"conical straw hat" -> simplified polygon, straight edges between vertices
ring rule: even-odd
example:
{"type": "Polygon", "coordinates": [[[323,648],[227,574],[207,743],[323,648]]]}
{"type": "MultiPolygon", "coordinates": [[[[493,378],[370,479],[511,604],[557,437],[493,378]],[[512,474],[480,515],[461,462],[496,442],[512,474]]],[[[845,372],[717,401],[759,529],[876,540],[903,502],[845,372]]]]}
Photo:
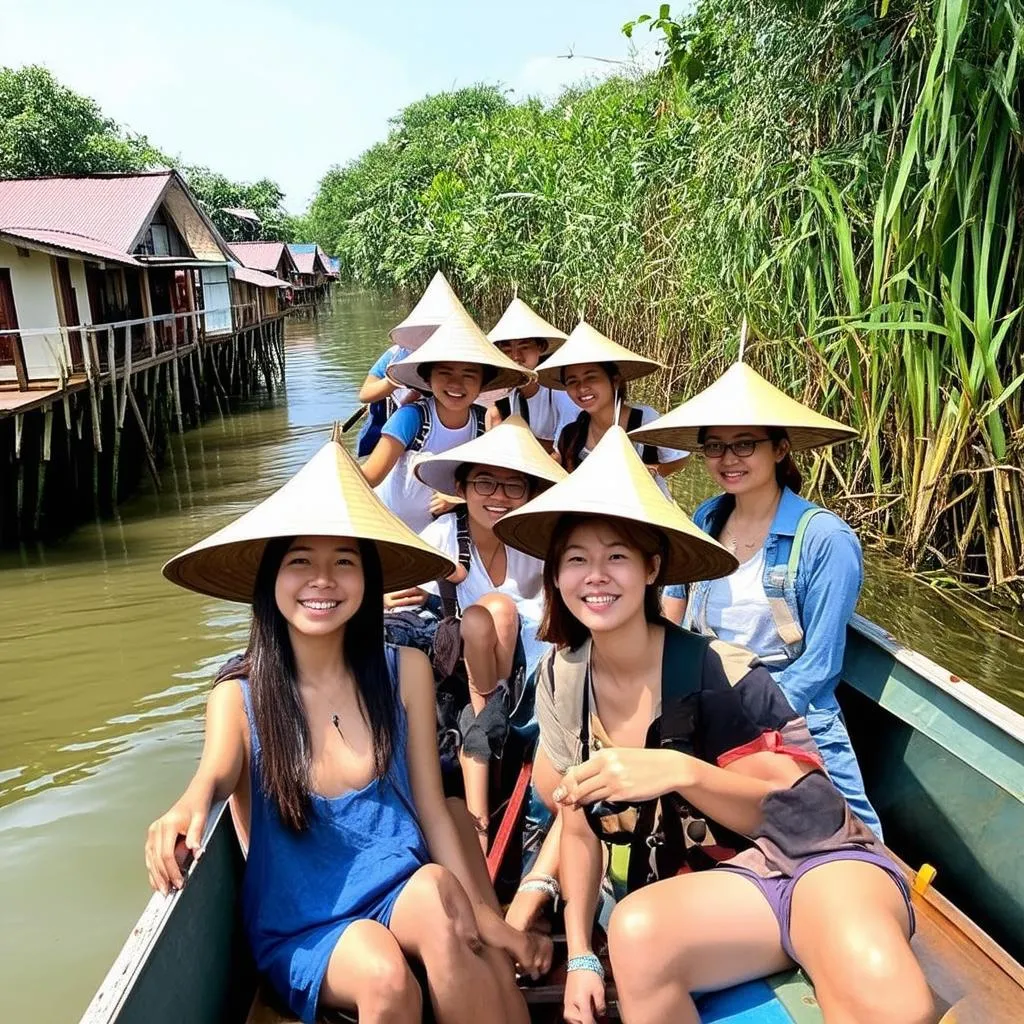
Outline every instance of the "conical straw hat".
{"type": "Polygon", "coordinates": [[[539,366],[537,371],[540,382],[546,387],[565,390],[560,377],[565,367],[587,363],[614,362],[618,368],[623,381],[641,378],[659,370],[662,366],[655,361],[642,357],[608,338],[584,321],[580,322],[556,353],[539,366]]]}
{"type": "Polygon", "coordinates": [[[547,342],[547,352],[551,353],[567,339],[567,335],[544,319],[522,300],[516,297],[511,302],[499,320],[487,335],[490,341],[494,343],[525,339],[540,339],[547,342]]]}
{"type": "Polygon", "coordinates": [[[661,492],[622,428],[613,425],[579,467],[564,480],[521,507],[506,514],[494,526],[495,533],[507,544],[541,559],[547,558],[551,539],[561,517],[567,514],[578,514],[611,517],[630,523],[643,523],[662,531],[668,543],[668,558],[663,570],[663,582],[667,584],[686,583],[730,575],[738,566],[737,559],[715,540],[699,529],[675,503],[661,492]]]}
{"type": "Polygon", "coordinates": [[[857,436],[857,431],[818,413],[788,396],[743,362],[737,362],[709,387],[670,412],[631,432],[631,437],[643,443],[692,450],[699,448],[698,434],[702,428],[716,426],[782,427],[786,430],[792,450],[804,450],[848,440],[857,436]]]}
{"type": "Polygon", "coordinates": [[[199,593],[228,600],[250,603],[259,565],[268,539],[300,535],[349,537],[376,542],[382,566],[385,590],[396,590],[446,576],[455,570],[452,562],[423,541],[378,500],[353,459],[336,440],[331,440],[282,487],[235,521],[171,559],[162,568],[166,579],[199,593]]]}
{"type": "Polygon", "coordinates": [[[407,317],[388,333],[392,342],[412,352],[426,341],[449,316],[458,311],[465,311],[463,306],[443,274],[437,271],[421,297],[407,317]]]}
{"type": "Polygon", "coordinates": [[[402,359],[391,364],[387,372],[388,377],[397,385],[429,392],[429,384],[420,374],[419,369],[423,364],[442,362],[466,362],[494,368],[498,375],[485,382],[484,387],[490,392],[524,385],[535,378],[535,374],[517,364],[498,350],[486,337],[465,310],[461,309],[455,312],[414,352],[402,359]]]}
{"type": "Polygon", "coordinates": [[[569,475],[541,446],[522,417],[513,415],[481,436],[441,453],[425,457],[416,464],[413,472],[426,485],[444,494],[454,494],[456,487],[456,469],[465,463],[492,466],[519,472],[536,479],[544,485],[557,483],[569,475]]]}

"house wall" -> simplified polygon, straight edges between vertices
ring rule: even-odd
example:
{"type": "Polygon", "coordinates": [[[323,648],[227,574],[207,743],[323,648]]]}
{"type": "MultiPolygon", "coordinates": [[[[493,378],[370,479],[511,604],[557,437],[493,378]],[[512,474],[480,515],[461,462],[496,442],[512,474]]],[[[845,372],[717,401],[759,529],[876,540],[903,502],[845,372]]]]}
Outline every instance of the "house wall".
{"type": "Polygon", "coordinates": [[[79,315],[78,324],[90,324],[94,322],[91,314],[85,270],[85,261],[72,259],[69,261],[72,283],[75,290],[79,315]]]}
{"type": "MultiPolygon", "coordinates": [[[[56,378],[60,376],[59,353],[64,353],[64,343],[59,330],[59,322],[49,254],[28,249],[28,257],[19,255],[15,247],[0,241],[0,267],[9,268],[19,326],[23,333],[42,328],[47,329],[45,335],[22,333],[22,340],[28,378],[56,378]]],[[[17,379],[13,366],[0,366],[0,381],[17,379]]],[[[81,290],[78,294],[80,306],[84,293],[84,272],[80,261],[72,261],[73,274],[76,263],[81,273],[81,290]]]]}

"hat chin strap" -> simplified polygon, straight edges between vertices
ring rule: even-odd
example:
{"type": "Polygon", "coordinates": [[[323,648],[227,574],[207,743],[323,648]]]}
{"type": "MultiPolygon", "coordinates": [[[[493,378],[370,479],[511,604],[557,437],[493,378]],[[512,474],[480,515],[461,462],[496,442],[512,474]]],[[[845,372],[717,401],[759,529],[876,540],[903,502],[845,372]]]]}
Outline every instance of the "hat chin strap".
{"type": "Polygon", "coordinates": [[[618,425],[620,419],[623,402],[621,389],[617,387],[615,393],[615,397],[613,415],[613,425],[618,425]]]}

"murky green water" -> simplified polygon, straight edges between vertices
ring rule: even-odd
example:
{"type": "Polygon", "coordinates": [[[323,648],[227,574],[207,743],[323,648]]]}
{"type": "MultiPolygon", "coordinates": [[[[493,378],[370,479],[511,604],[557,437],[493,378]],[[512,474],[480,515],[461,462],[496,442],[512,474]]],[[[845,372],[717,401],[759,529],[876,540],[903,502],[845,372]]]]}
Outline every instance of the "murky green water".
{"type": "MultiPolygon", "coordinates": [[[[177,797],[194,768],[201,744],[201,714],[211,678],[224,657],[245,643],[245,610],[181,591],[162,580],[158,569],[168,557],[216,529],[285,481],[322,444],[330,423],[356,409],[355,394],[367,368],[386,344],[386,330],[405,313],[398,305],[357,293],[338,295],[333,313],[316,321],[287,324],[288,386],[275,401],[256,402],[175,440],[160,494],[148,489],[123,507],[116,521],[83,526],[62,543],[0,556],[0,1021],[76,1021],[149,896],[141,852],[145,826],[177,797]]],[[[1019,670],[1024,650],[991,632],[979,636],[933,595],[875,557],[861,610],[960,675],[1022,711],[1024,705],[1019,670]]],[[[676,485],[686,508],[709,489],[698,465],[676,485]]]]}

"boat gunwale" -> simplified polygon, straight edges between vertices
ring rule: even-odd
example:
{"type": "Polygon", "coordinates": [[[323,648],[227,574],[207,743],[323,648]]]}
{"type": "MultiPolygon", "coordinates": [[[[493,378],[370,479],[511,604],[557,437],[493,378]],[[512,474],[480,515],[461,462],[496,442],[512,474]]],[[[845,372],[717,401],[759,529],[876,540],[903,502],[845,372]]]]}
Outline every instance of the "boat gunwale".
{"type": "MultiPolygon", "coordinates": [[[[109,1024],[116,1020],[133,988],[162,936],[184,892],[184,887],[165,896],[157,891],[153,893],[80,1019],[80,1024],[109,1024]]],[[[228,809],[228,800],[224,799],[213,803],[200,844],[205,849],[219,828],[230,826],[231,818],[228,809]]],[[[199,866],[201,858],[192,860],[183,873],[186,883],[199,866]]]]}
{"type": "Polygon", "coordinates": [[[1024,716],[979,689],[962,677],[945,668],[915,649],[904,644],[883,627],[856,612],[848,626],[869,641],[874,643],[898,662],[941,690],[962,705],[981,717],[1013,739],[1024,745],[1024,716]]]}

